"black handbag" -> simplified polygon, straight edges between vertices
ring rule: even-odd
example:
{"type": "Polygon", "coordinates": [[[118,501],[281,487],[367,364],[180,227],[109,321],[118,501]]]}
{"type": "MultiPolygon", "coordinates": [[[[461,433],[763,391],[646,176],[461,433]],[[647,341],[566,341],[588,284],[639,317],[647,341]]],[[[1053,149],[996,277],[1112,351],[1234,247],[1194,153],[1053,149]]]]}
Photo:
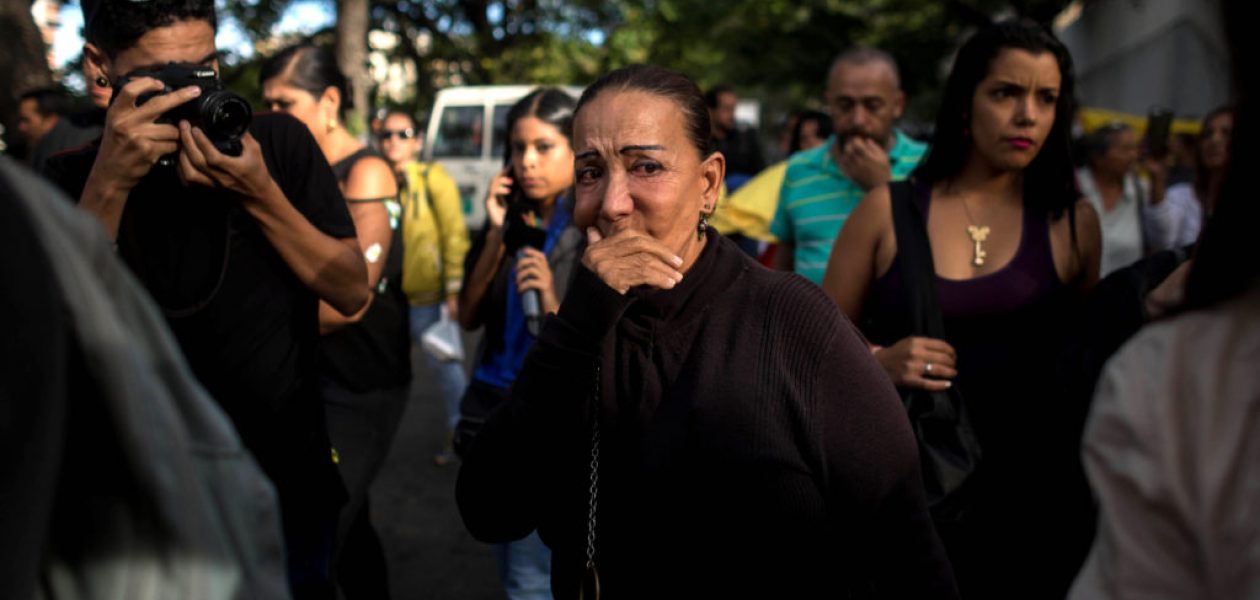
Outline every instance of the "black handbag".
{"type": "MultiPolygon", "coordinates": [[[[974,473],[981,459],[981,449],[972,427],[960,389],[955,385],[945,391],[930,391],[919,389],[899,389],[918,443],[924,485],[932,515],[940,520],[961,517],[961,489],[974,473]]],[[[908,321],[913,335],[945,339],[945,329],[937,296],[934,264],[924,216],[920,206],[914,201],[912,181],[890,184],[891,204],[901,272],[907,292],[908,321]]]]}

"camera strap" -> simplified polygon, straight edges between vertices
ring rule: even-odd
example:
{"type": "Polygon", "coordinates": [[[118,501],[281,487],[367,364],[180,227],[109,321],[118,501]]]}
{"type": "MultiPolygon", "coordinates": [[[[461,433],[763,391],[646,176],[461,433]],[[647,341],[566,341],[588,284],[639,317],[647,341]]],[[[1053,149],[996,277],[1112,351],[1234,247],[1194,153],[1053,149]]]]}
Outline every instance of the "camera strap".
{"type": "MultiPolygon", "coordinates": [[[[169,318],[184,318],[197,314],[211,304],[223,287],[231,257],[231,243],[235,233],[231,223],[234,213],[239,209],[231,208],[225,211],[222,258],[214,284],[205,298],[199,299],[185,307],[173,308],[164,305],[155,298],[155,302],[159,305],[164,315],[169,318]]],[[[138,244],[134,242],[134,233],[132,246],[138,248],[138,244]]]]}

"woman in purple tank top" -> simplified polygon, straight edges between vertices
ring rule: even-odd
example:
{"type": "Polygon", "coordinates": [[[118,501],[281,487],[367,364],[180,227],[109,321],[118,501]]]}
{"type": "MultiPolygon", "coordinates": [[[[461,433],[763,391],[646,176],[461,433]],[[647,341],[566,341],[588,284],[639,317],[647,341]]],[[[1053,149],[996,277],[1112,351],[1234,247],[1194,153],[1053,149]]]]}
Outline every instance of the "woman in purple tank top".
{"type": "Polygon", "coordinates": [[[835,243],[822,287],[869,338],[876,358],[899,389],[945,390],[957,385],[984,457],[961,489],[963,506],[948,521],[936,520],[964,597],[1062,597],[1075,566],[1061,566],[1053,529],[1054,491],[1043,489],[1057,477],[1047,475],[1046,454],[1075,459],[1075,442],[1044,434],[1058,429],[1052,392],[1058,339],[1073,304],[1098,280],[1100,236],[1097,216],[1086,202],[1079,202],[1074,188],[1069,136],[1073,90],[1072,65],[1067,50],[1048,30],[1029,22],[1004,22],[980,31],[963,46],[948,80],[931,150],[911,181],[909,194],[893,194],[888,187],[873,189],[847,221],[835,243]],[[907,314],[909,273],[899,259],[892,203],[914,202],[923,217],[935,275],[934,282],[945,332],[944,339],[914,336],[907,314]]]}

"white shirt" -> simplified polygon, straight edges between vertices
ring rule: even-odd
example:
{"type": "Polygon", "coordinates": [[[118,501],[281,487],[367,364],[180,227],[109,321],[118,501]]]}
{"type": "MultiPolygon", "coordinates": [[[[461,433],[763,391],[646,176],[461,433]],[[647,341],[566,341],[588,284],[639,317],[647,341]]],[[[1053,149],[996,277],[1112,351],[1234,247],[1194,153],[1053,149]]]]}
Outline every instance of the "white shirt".
{"type": "Polygon", "coordinates": [[[1071,590],[1070,599],[1260,599],[1260,367],[1260,291],[1253,290],[1247,296],[1210,311],[1190,313],[1145,328],[1110,360],[1099,383],[1084,437],[1083,456],[1089,479],[1100,505],[1098,533],[1089,556],[1071,590]]]}
{"type": "Polygon", "coordinates": [[[1100,276],[1104,277],[1114,271],[1127,266],[1144,257],[1146,253],[1145,243],[1146,237],[1159,237],[1156,232],[1171,228],[1162,220],[1171,217],[1163,211],[1151,212],[1149,183],[1132,172],[1125,177],[1123,193],[1116,205],[1109,211],[1105,210],[1100,192],[1090,169],[1086,167],[1077,170],[1077,180],[1080,191],[1093,206],[1099,217],[1102,232],[1102,251],[1100,276]]]}
{"type": "Polygon", "coordinates": [[[1148,207],[1150,229],[1148,242],[1153,250],[1160,250],[1185,247],[1196,242],[1201,228],[1203,214],[1202,207],[1192,183],[1179,183],[1167,188],[1163,202],[1148,207]]]}

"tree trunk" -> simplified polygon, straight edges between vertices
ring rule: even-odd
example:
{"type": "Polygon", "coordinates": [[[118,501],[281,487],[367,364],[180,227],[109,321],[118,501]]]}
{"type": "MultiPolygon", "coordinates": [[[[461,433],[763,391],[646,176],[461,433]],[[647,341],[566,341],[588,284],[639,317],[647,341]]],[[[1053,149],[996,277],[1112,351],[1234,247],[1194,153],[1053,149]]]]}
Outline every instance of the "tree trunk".
{"type": "Polygon", "coordinates": [[[358,133],[364,132],[372,109],[369,98],[372,82],[368,66],[367,34],[369,23],[369,0],[337,0],[336,45],[335,49],[338,65],[351,82],[353,106],[356,116],[349,116],[351,131],[358,133]]]}
{"type": "Polygon", "coordinates": [[[46,56],[47,51],[31,13],[31,0],[0,0],[0,39],[7,40],[5,55],[0,62],[0,121],[3,125],[5,141],[11,146],[19,141],[16,131],[18,115],[18,97],[23,93],[34,88],[51,85],[52,79],[46,56]]]}

